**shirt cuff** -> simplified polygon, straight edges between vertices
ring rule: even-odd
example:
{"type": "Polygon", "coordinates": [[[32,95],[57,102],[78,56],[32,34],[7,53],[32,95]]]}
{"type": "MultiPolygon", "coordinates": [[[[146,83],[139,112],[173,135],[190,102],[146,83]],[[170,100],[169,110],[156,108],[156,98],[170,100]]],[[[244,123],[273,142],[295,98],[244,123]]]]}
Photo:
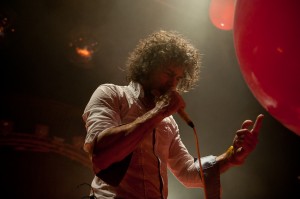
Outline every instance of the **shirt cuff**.
{"type": "MultiPolygon", "coordinates": [[[[203,170],[205,170],[212,167],[216,164],[216,156],[210,155],[211,156],[206,156],[201,158],[201,162],[203,170]]],[[[200,169],[199,162],[197,158],[194,158],[195,165],[198,171],[200,171],[200,169]]]]}

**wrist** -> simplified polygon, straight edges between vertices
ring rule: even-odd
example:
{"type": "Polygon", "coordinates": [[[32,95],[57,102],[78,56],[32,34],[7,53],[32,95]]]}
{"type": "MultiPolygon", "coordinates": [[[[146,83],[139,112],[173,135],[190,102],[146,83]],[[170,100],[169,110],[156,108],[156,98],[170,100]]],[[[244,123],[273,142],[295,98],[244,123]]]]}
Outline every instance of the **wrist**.
{"type": "Polygon", "coordinates": [[[237,159],[236,156],[236,151],[232,145],[227,149],[227,151],[225,153],[225,157],[229,165],[230,164],[234,166],[239,165],[240,165],[244,162],[242,161],[237,159]]]}

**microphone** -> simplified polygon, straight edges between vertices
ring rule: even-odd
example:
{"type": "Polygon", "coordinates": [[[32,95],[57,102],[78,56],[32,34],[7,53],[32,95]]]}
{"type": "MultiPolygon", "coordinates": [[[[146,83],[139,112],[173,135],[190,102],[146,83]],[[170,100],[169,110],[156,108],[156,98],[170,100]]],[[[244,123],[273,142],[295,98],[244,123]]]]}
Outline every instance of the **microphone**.
{"type": "Polygon", "coordinates": [[[177,112],[180,117],[192,128],[194,128],[195,127],[193,122],[192,121],[189,117],[187,113],[186,113],[184,109],[183,110],[182,108],[177,111],[177,112]]]}

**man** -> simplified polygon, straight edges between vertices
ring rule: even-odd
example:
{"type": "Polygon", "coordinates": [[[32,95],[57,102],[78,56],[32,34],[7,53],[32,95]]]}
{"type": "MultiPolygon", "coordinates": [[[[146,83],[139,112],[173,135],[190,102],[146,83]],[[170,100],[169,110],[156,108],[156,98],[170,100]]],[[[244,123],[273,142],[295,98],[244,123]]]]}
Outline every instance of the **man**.
{"type": "Polygon", "coordinates": [[[180,93],[188,91],[195,86],[199,76],[200,59],[199,52],[189,42],[176,32],[159,31],[140,41],[128,59],[127,66],[129,85],[125,86],[119,86],[111,84],[104,84],[98,87],[92,96],[84,111],[83,118],[86,123],[87,134],[84,148],[91,156],[94,171],[96,175],[92,183],[93,192],[96,198],[127,198],[131,199],[156,198],[167,198],[168,194],[167,168],[187,187],[203,187],[204,181],[210,184],[212,178],[216,178],[218,184],[218,175],[232,166],[242,164],[251,151],[256,147],[258,132],[260,128],[263,116],[259,115],[252,129],[247,130],[253,123],[249,119],[244,122],[241,129],[237,131],[233,141],[233,146],[223,154],[217,156],[208,156],[200,159],[205,176],[204,180],[199,173],[199,163],[188,152],[180,138],[178,127],[172,115],[178,112],[182,113],[185,105],[180,93]]]}

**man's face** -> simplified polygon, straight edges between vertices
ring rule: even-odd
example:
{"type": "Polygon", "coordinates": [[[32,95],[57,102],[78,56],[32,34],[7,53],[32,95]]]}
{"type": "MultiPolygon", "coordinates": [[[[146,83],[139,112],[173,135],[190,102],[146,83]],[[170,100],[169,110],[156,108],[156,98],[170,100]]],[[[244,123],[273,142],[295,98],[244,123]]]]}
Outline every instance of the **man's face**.
{"type": "Polygon", "coordinates": [[[171,66],[164,67],[160,67],[153,71],[151,74],[150,79],[149,77],[148,87],[151,91],[154,90],[160,94],[163,94],[170,90],[175,90],[179,82],[183,77],[184,73],[184,71],[183,67],[170,65],[171,66]]]}

